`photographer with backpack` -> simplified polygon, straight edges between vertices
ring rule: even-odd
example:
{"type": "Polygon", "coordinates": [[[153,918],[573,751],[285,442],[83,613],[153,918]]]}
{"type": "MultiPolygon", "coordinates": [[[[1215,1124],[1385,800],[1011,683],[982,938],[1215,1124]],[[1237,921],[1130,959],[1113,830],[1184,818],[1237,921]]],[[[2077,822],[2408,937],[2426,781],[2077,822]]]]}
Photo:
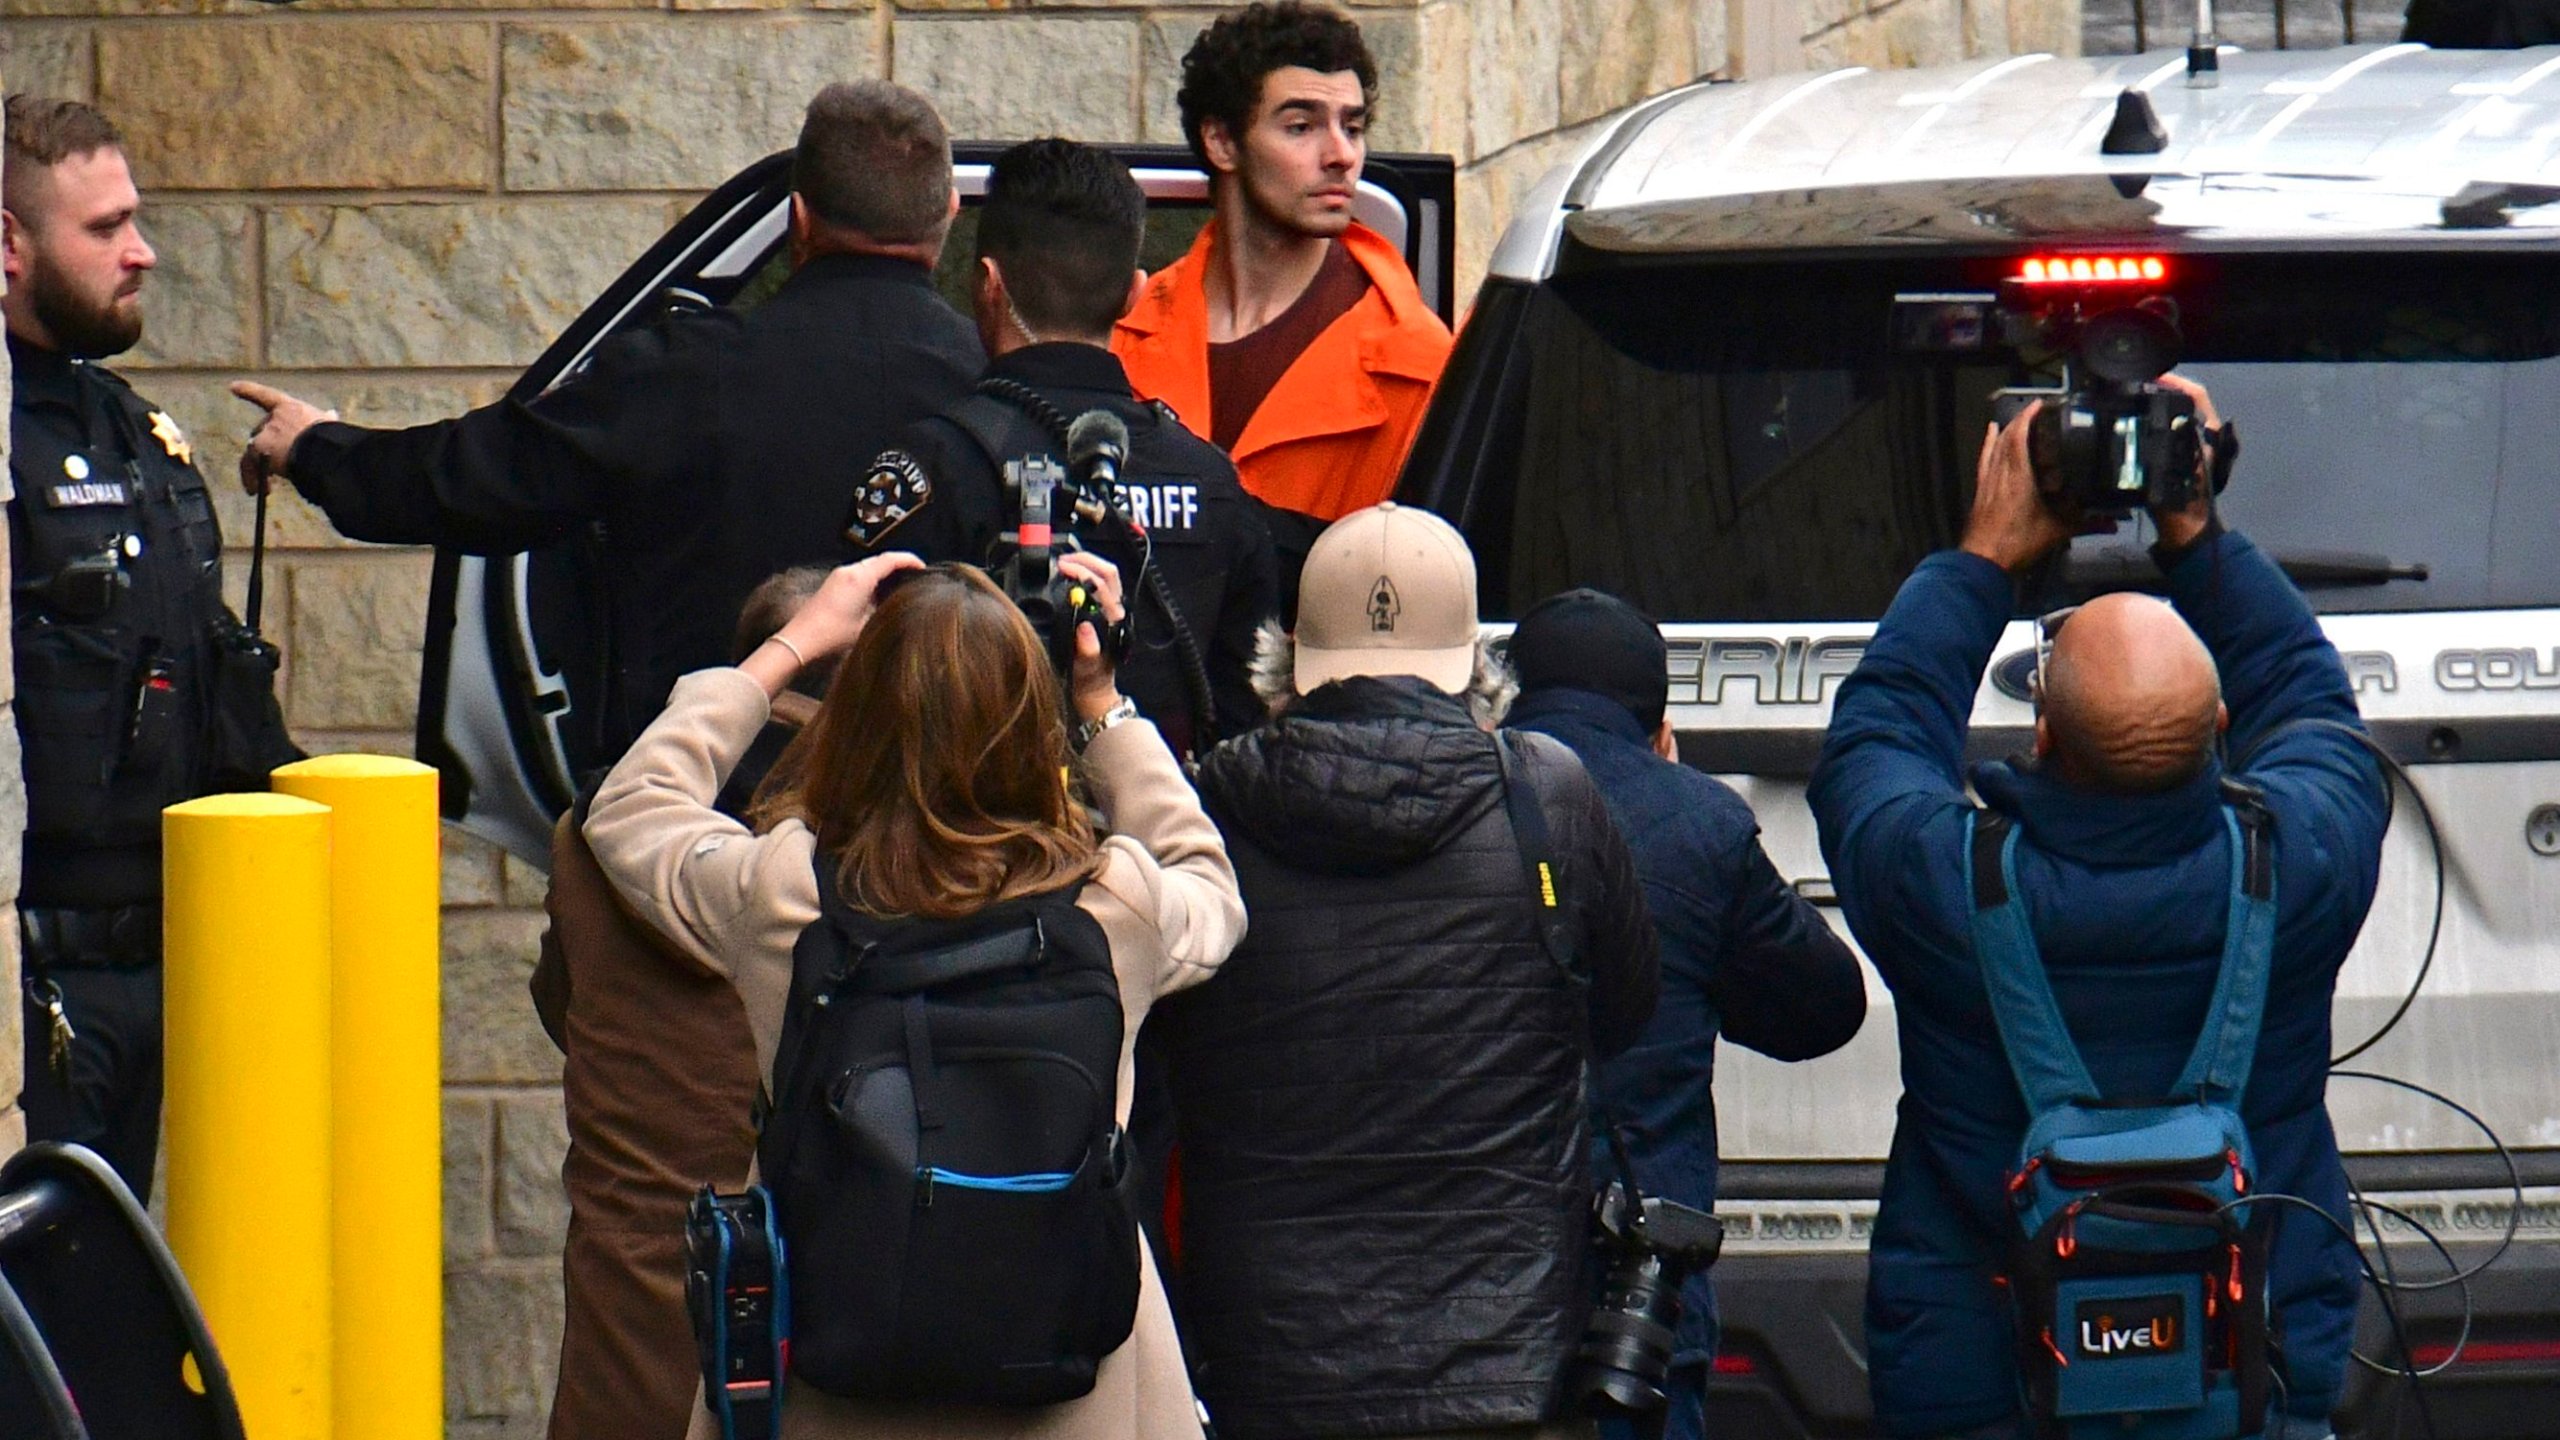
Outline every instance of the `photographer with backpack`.
{"type": "MultiPolygon", "coordinates": [[[[2033,760],[1964,764],[1978,692],[2017,607],[2017,581],[2066,546],[2080,523],[2041,497],[2030,444],[2033,407],[1987,439],[1961,547],[1927,557],[1905,582],[1839,696],[1808,798],[1850,927],[1893,993],[1905,1087],[1869,1253],[1868,1358],[1878,1429],[1895,1440],[2226,1440],[2263,1435],[2323,1436],[2346,1381],[2358,1296],[2347,1179],[2324,1102],[2335,982],[2374,894],[2388,810],[2382,772],[2364,747],[2354,688],[2314,613],[2274,560],[2214,515],[2211,491],[2152,509],[2162,598],[2110,593],[2036,621],[2033,760]]],[[[2201,386],[2165,377],[2191,397],[2215,444],[2232,443],[2201,386]]]]}
{"type": "MultiPolygon", "coordinates": [[[[780,1425],[714,1391],[692,1434],[1096,1437],[1195,1440],[1201,1429],[1160,1283],[1136,1231],[1126,1183],[1130,1044],[1155,997],[1208,978],[1244,932],[1243,910],[1227,853],[1162,739],[1122,698],[1095,626],[1079,625],[1073,672],[1063,687],[1041,641],[1016,607],[980,572],[889,553],[845,567],[744,665],[688,675],[596,795],[585,832],[602,868],[642,918],[739,985],[770,1097],[757,1160],[788,1255],[769,1299],[791,1326],[780,1425]],[[841,652],[840,670],[816,718],[784,755],[756,801],[752,831],[711,802],[797,670],[841,652]],[[1111,832],[1100,837],[1070,789],[1071,765],[1111,832]]],[[[1094,595],[1107,629],[1124,619],[1118,572],[1095,556],[1069,555],[1061,566],[1094,595]]]]}

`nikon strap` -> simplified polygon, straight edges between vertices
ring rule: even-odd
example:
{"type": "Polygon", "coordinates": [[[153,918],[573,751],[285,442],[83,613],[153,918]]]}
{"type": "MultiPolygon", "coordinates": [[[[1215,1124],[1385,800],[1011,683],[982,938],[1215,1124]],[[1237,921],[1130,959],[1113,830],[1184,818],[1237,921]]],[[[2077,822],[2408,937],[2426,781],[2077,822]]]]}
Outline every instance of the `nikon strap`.
{"type": "Polygon", "coordinates": [[[1549,833],[1542,808],[1509,736],[1497,729],[1494,739],[1510,823],[1525,867],[1530,896],[1536,904],[1541,947],[1569,982],[1578,987],[1588,986],[1589,977],[1580,970],[1573,929],[1561,907],[1549,833]]]}

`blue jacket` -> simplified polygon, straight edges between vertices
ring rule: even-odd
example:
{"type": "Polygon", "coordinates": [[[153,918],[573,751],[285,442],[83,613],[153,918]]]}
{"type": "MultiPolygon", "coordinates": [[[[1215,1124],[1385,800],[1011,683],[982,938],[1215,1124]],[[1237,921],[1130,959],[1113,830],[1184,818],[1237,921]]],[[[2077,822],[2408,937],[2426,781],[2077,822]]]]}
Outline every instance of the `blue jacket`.
{"type": "MultiPolygon", "coordinates": [[[[1964,746],[1975,695],[2013,604],[2010,579],[1988,561],[1951,551],[1928,558],[1905,583],[1841,695],[1809,797],[1852,929],[1896,998],[1904,1087],[1871,1254],[1868,1311],[1871,1380],[1879,1422],[1893,1436],[1928,1435],[1997,1423],[2019,1407],[2007,1311],[1991,1277],[2015,1228],[2002,1194],[2028,1119],[2001,1049],[1968,935],[1964,746]]],[[[2377,764],[2347,735],[2294,723],[2311,718],[2360,725],[2344,668],[2301,597],[2273,563],[2243,537],[2227,533],[2163,556],[2169,596],[2218,663],[2239,777],[2262,789],[2274,821],[2278,914],[2270,997],[2244,1105],[2264,1190],[2302,1196],[2346,1221],[2346,1180],[2324,1104],[2333,984],[2374,893],[2388,799],[2377,764]]],[[[2018,882],[2066,1020],[2097,1083],[2111,1096],[2155,1096],[2168,1090],[2198,1034],[2220,958],[2230,866],[2217,767],[2180,789],[2143,798],[2098,796],[2010,763],[1974,767],[1981,800],[2019,823],[2018,882]]],[[[2291,1412],[2325,1418],[2342,1388],[2357,1294],[2357,1263],[2349,1243],[2303,1212],[2279,1219],[2270,1265],[2291,1412]]]]}
{"type": "MultiPolygon", "coordinates": [[[[1719,1152],[1711,1087],[1718,1032],[1782,1061],[1828,1054],[1853,1038],[1865,1016],[1865,990],[1855,955],[1776,872],[1759,844],[1757,820],[1739,794],[1711,777],[1654,754],[1642,724],[1622,704],[1591,692],[1550,687],[1521,694],[1506,723],[1560,740],[1580,758],[1630,847],[1661,946],[1661,997],[1646,1033],[1632,1048],[1601,1066],[1602,1095],[1628,1138],[1639,1185],[1682,1204],[1713,1209],[1719,1152]]],[[[1702,1273],[1685,1285],[1675,1364],[1704,1364],[1715,1354],[1716,1332],[1709,1278],[1702,1273]]],[[[1595,1147],[1595,1176],[1603,1183],[1615,1178],[1615,1169],[1595,1147]]]]}

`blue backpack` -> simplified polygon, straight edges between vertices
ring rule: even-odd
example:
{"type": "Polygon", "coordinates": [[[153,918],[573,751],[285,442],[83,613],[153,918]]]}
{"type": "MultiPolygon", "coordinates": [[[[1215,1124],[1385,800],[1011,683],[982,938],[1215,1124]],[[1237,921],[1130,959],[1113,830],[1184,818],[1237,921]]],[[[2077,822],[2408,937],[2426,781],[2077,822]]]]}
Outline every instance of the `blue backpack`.
{"type": "Polygon", "coordinates": [[[2014,856],[2020,836],[2005,818],[1984,809],[1973,814],[1968,863],[1973,943],[2005,1051],[2031,1117],[2008,1192],[2020,1230],[2003,1280],[2013,1302],[2026,1410],[2047,1440],[2233,1440],[2260,1433],[2269,1392],[2265,1227],[2249,1219],[2255,1159],[2240,1108],[2255,1051],[2268,987],[2275,916],[2272,853],[2263,810],[2225,808],[2233,861],[2226,940],[2206,1025],[2170,1097],[2131,1099],[2100,1094],[2067,1030],[2018,894],[2014,856]]]}

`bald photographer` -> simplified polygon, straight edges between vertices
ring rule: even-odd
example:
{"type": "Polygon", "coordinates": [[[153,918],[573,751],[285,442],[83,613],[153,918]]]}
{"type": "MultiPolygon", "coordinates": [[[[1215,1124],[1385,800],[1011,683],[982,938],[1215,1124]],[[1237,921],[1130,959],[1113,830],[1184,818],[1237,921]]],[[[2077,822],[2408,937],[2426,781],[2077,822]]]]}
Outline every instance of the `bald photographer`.
{"type": "Polygon", "coordinates": [[[2305,1209],[2346,1220],[2347,1182],[2325,1107],[2331,992],[2375,889],[2388,798],[2340,661],[2302,597],[2266,554],[2214,518],[2211,447],[2228,439],[2203,388],[2173,376],[2160,383],[2191,398],[2204,443],[2180,452],[2196,477],[2150,491],[2162,598],[2110,593],[2039,621],[2033,756],[1965,767],[1966,737],[1986,667],[2014,615],[2016,581],[2088,528],[2088,515],[2029,458],[2036,402],[1986,439],[1962,546],[1927,558],[1904,583],[1838,703],[1809,797],[1852,930],[1894,994],[1906,1085],[1871,1251],[1867,1319],[1875,1413],[1892,1437],[2019,1437],[2146,1417],[2196,1436],[2259,1434],[2249,1416],[2281,1412],[2300,1437],[2323,1436],[2345,1378],[2359,1269],[2348,1235],[2305,1209]],[[2158,1243],[2102,1281],[2075,1270],[2094,1248],[2158,1243]],[[2112,1146],[2114,1175],[2090,1181],[2073,1159],[2112,1146]]]}

